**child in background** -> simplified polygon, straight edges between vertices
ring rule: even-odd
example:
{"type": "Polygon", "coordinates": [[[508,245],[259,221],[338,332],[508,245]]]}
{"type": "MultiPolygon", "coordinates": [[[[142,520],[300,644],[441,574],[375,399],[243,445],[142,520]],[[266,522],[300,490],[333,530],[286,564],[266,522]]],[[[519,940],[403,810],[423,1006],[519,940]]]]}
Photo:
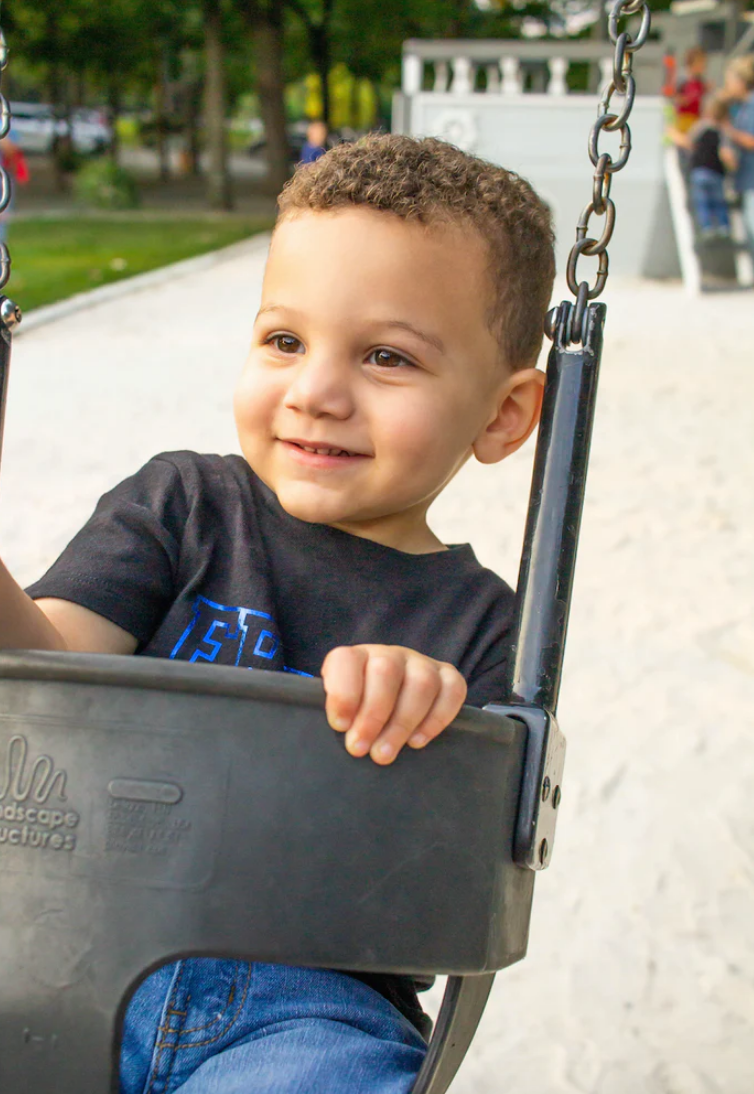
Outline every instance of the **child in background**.
{"type": "Polygon", "coordinates": [[[687,51],[684,60],[686,77],[677,87],[674,100],[676,115],[675,126],[681,133],[687,133],[699,121],[702,112],[703,100],[710,87],[704,78],[707,64],[707,55],[701,47],[695,45],[687,51]]]}
{"type": "Polygon", "coordinates": [[[717,94],[704,110],[703,117],[688,134],[690,192],[697,223],[702,237],[729,235],[730,228],[727,204],[724,193],[724,182],[726,170],[735,170],[736,158],[732,150],[722,145],[723,127],[729,116],[729,105],[726,99],[717,94]]]}
{"type": "Polygon", "coordinates": [[[325,153],[327,149],[328,131],[326,124],[322,121],[319,120],[311,122],[307,129],[307,138],[301,152],[300,163],[305,164],[313,163],[325,153]]]}
{"type": "Polygon", "coordinates": [[[725,93],[735,105],[732,122],[725,125],[726,143],[734,149],[738,160],[735,183],[742,200],[742,211],[750,251],[754,257],[754,57],[736,57],[727,65],[725,75],[725,93]]]}

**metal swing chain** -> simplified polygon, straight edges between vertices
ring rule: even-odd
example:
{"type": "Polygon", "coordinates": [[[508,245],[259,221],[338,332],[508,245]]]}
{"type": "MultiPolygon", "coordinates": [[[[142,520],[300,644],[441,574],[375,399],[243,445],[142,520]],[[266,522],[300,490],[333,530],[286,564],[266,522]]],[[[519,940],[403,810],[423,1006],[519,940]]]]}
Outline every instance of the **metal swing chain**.
{"type": "MultiPolygon", "coordinates": [[[[636,93],[636,84],[632,71],[634,54],[643,46],[649,35],[651,20],[650,10],[646,0],[616,0],[609,17],[609,36],[615,46],[612,77],[604,89],[598,107],[598,116],[590,131],[588,142],[588,152],[594,171],[592,198],[582,211],[576,226],[576,241],[570,251],[566,272],[568,288],[576,298],[568,325],[568,341],[580,341],[589,302],[600,296],[606,284],[609,264],[607,248],[614,230],[616,210],[610,195],[612,175],[626,167],[631,151],[631,135],[628,123],[636,93]],[[577,263],[581,255],[598,256],[598,268],[593,288],[587,281],[578,282],[577,263]],[[608,152],[601,152],[598,146],[602,130],[621,134],[617,159],[608,152]],[[640,23],[635,35],[619,28],[619,20],[640,14],[640,23]],[[604,217],[602,232],[599,238],[587,234],[591,216],[604,217]],[[623,101],[613,105],[612,99],[617,92],[623,101]]],[[[548,317],[547,332],[552,338],[557,323],[556,316],[548,317]]]]}
{"type": "MultiPolygon", "coordinates": [[[[11,330],[21,321],[21,310],[7,297],[0,295],[0,322],[6,329],[11,330]]],[[[8,172],[0,158],[0,215],[6,211],[11,201],[11,182],[8,172]]],[[[7,244],[3,241],[0,245],[0,294],[2,294],[11,274],[11,259],[7,244]]],[[[11,114],[8,101],[0,89],[0,140],[4,139],[9,133],[11,122],[11,114]]],[[[8,58],[8,49],[4,34],[0,26],[0,75],[6,67],[8,58]]]]}

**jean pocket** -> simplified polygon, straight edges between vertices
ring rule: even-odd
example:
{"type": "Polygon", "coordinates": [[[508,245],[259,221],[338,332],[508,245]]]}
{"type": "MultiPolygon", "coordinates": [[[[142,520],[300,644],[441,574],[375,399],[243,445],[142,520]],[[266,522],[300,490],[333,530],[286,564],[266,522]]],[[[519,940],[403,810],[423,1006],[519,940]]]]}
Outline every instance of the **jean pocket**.
{"type": "Polygon", "coordinates": [[[231,1033],[238,1034],[235,1028],[244,1011],[252,975],[252,965],[246,962],[205,958],[193,958],[184,961],[180,977],[167,1010],[164,1033],[173,1035],[175,1049],[197,1048],[207,1045],[215,1046],[231,1033]]]}

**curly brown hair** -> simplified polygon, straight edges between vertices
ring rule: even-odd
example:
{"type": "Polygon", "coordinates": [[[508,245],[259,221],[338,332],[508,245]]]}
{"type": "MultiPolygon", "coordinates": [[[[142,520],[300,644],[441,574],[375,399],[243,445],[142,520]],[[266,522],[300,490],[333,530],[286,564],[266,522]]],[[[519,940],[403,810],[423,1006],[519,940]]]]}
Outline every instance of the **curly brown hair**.
{"type": "Polygon", "coordinates": [[[448,222],[473,226],[488,246],[491,288],[490,327],[500,345],[505,362],[513,369],[532,366],[542,345],[544,317],[550,301],[555,271],[553,230],[550,209],[525,179],[510,171],[465,153],[451,145],[434,138],[418,139],[395,134],[367,136],[352,144],[340,144],[312,164],[301,166],[284,188],[279,199],[279,220],[304,210],[318,211],[335,210],[359,204],[409,220],[427,224],[448,222]]]}

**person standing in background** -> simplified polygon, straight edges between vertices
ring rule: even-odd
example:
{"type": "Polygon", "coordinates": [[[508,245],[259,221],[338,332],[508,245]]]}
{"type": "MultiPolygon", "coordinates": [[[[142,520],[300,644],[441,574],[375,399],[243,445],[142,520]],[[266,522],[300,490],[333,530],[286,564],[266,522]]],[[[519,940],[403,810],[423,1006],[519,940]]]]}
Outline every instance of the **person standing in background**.
{"type": "Polygon", "coordinates": [[[728,64],[725,74],[724,92],[728,98],[738,104],[732,113],[731,121],[724,125],[724,132],[728,143],[734,147],[738,154],[738,166],[735,178],[735,185],[742,198],[742,211],[747,233],[749,247],[754,257],[754,56],[736,58],[728,64]]]}
{"type": "Polygon", "coordinates": [[[697,45],[687,51],[684,58],[685,77],[676,88],[674,102],[676,115],[675,128],[685,134],[700,120],[704,98],[709,89],[705,76],[707,64],[707,53],[697,45]]]}
{"type": "Polygon", "coordinates": [[[313,163],[327,151],[328,131],[327,125],[322,120],[316,120],[311,122],[307,129],[307,138],[301,152],[300,163],[305,164],[313,163]]]}
{"type": "Polygon", "coordinates": [[[731,148],[723,143],[723,127],[729,118],[730,104],[726,98],[718,94],[710,99],[703,112],[702,118],[685,137],[688,142],[691,196],[697,223],[702,238],[730,235],[730,228],[727,203],[724,191],[725,170],[736,170],[737,157],[731,148]]]}

